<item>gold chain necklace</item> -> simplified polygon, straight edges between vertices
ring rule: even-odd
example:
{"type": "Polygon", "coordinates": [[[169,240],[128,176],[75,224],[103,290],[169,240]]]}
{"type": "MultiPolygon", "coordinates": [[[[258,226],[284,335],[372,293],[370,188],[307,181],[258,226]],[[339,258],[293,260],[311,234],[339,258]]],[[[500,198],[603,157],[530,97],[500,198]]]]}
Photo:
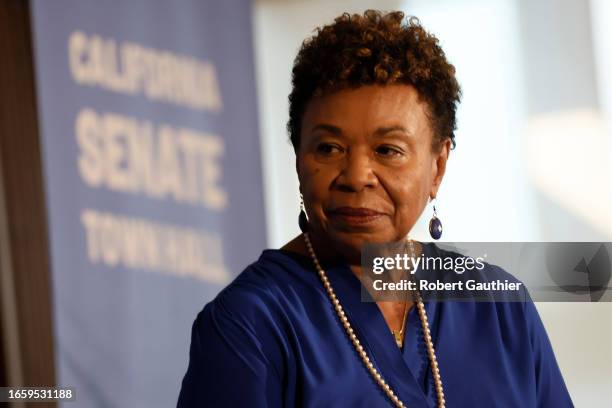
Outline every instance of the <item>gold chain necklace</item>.
{"type": "MultiPolygon", "coordinates": [[[[303,235],[307,248],[330,300],[345,330],[353,345],[370,374],[396,407],[405,408],[407,407],[397,396],[375,367],[355,334],[340,302],[335,293],[326,273],[321,266],[315,253],[309,238],[308,233],[303,233],[303,235]]],[[[422,326],[424,337],[434,381],[438,404],[438,408],[445,408],[445,401],[440,373],[431,336],[429,325],[424,305],[420,295],[417,291],[417,307],[422,326]]],[[[415,258],[413,243],[409,240],[411,252],[411,256],[415,258]]]]}
{"type": "Polygon", "coordinates": [[[391,330],[392,333],[395,339],[397,345],[400,349],[403,345],[404,335],[405,326],[407,317],[408,307],[408,302],[406,301],[404,306],[404,310],[402,324],[400,329],[398,330],[391,330]]]}

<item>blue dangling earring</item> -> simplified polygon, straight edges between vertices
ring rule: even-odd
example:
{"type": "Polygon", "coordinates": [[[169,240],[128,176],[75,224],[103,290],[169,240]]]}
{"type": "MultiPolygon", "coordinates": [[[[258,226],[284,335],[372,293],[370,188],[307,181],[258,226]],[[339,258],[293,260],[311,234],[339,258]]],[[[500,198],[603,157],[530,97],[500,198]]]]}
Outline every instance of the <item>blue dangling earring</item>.
{"type": "Polygon", "coordinates": [[[434,203],[433,208],[433,215],[429,223],[429,231],[432,238],[436,240],[440,239],[442,235],[442,224],[440,220],[437,216],[437,213],[436,208],[434,203]]]}
{"type": "Polygon", "coordinates": [[[306,215],[305,210],[303,199],[303,196],[300,192],[300,212],[298,220],[299,226],[301,231],[303,232],[307,232],[309,228],[308,220],[306,215]]]}

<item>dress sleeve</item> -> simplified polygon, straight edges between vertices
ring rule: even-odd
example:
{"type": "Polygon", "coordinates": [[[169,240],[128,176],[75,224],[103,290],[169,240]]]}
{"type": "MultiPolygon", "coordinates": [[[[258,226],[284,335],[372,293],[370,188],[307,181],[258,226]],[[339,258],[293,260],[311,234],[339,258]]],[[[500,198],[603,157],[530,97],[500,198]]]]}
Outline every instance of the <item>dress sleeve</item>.
{"type": "Polygon", "coordinates": [[[221,304],[213,301],[200,312],[193,324],[188,368],[183,380],[176,408],[216,407],[274,407],[281,406],[282,394],[280,377],[276,368],[268,362],[261,343],[249,327],[233,317],[221,304]]]}
{"type": "Polygon", "coordinates": [[[537,407],[544,408],[553,407],[557,408],[574,407],[570,396],[557,363],[552,347],[543,324],[534,303],[530,299],[524,303],[526,317],[535,366],[535,373],[537,407]]]}

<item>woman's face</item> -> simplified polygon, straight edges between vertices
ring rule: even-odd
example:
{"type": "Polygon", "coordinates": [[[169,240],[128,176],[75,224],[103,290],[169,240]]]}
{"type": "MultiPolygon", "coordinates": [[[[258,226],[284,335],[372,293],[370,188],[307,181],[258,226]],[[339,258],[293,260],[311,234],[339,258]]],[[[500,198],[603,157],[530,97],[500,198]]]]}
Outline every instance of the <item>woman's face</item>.
{"type": "Polygon", "coordinates": [[[361,248],[367,242],[385,242],[398,241],[407,235],[421,214],[430,197],[435,197],[444,173],[451,140],[445,140],[440,149],[432,150],[433,133],[427,115],[427,103],[420,101],[416,90],[411,85],[395,84],[383,86],[373,85],[339,91],[325,96],[313,98],[308,104],[302,120],[300,145],[296,160],[296,167],[312,236],[326,247],[338,251],[351,261],[359,262],[361,248]]]}

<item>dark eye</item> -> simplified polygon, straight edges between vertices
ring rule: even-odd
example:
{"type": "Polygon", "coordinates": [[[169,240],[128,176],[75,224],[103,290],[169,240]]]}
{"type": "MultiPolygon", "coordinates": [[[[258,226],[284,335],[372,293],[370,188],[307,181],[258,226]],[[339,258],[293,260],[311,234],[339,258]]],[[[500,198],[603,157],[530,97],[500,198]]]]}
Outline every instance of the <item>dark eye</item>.
{"type": "Polygon", "coordinates": [[[341,147],[337,145],[329,143],[322,143],[318,145],[316,149],[317,153],[323,154],[326,155],[330,155],[338,153],[343,151],[341,147]]]}
{"type": "Polygon", "coordinates": [[[378,147],[377,146],[376,153],[383,156],[390,157],[399,156],[403,154],[403,153],[400,149],[390,146],[386,145],[382,145],[378,147]]]}

